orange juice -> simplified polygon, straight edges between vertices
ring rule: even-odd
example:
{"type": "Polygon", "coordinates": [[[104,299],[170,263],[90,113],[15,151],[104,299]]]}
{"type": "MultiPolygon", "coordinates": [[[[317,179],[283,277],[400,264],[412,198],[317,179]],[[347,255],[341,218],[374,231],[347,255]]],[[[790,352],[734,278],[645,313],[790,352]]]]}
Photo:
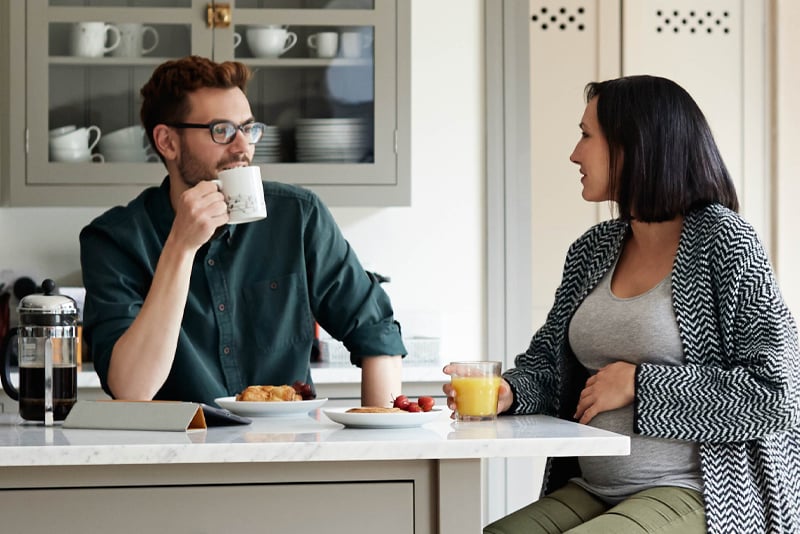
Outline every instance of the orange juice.
{"type": "Polygon", "coordinates": [[[457,413],[459,417],[490,418],[496,415],[499,388],[501,381],[500,376],[469,376],[463,377],[453,376],[451,382],[456,392],[455,400],[457,407],[457,413]]]}

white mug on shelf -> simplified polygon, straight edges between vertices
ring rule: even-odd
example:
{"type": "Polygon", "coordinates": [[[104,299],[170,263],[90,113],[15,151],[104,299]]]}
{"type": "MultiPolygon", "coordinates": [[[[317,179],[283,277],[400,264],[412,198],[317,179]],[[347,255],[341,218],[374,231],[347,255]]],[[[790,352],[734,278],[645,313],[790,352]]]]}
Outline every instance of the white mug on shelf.
{"type": "Polygon", "coordinates": [[[250,222],[262,219],[267,216],[263,187],[259,166],[248,166],[228,169],[218,172],[218,179],[214,181],[220,189],[224,196],[228,206],[229,224],[237,224],[250,222]]]}
{"type": "Polygon", "coordinates": [[[51,148],[59,150],[86,150],[91,151],[97,144],[101,137],[101,131],[99,127],[94,125],[87,127],[77,128],[61,135],[51,136],[49,142],[51,148]],[[90,142],[93,132],[95,135],[94,139],[90,142]]]}
{"type": "Polygon", "coordinates": [[[71,55],[83,57],[102,57],[105,53],[110,52],[117,48],[121,42],[121,34],[119,28],[114,25],[101,22],[80,22],[72,24],[71,38],[70,45],[71,55]],[[107,41],[111,43],[106,45],[107,41]]]}
{"type": "Polygon", "coordinates": [[[316,57],[323,58],[331,58],[336,56],[338,49],[338,33],[334,32],[320,32],[309,36],[307,40],[308,47],[314,50],[316,57]]]}
{"type": "Polygon", "coordinates": [[[297,35],[281,26],[272,25],[270,26],[259,26],[248,27],[245,33],[248,45],[254,57],[277,58],[292,48],[297,43],[297,35]]]}
{"type": "Polygon", "coordinates": [[[341,35],[341,56],[347,58],[357,58],[362,56],[362,52],[371,45],[371,35],[358,32],[343,32],[341,35]]]}
{"type": "Polygon", "coordinates": [[[153,51],[159,43],[159,36],[157,31],[154,27],[137,23],[118,23],[117,26],[120,32],[121,38],[120,45],[111,51],[111,55],[117,57],[139,57],[153,51]],[[149,47],[144,46],[145,38],[149,35],[152,42],[149,47]]]}

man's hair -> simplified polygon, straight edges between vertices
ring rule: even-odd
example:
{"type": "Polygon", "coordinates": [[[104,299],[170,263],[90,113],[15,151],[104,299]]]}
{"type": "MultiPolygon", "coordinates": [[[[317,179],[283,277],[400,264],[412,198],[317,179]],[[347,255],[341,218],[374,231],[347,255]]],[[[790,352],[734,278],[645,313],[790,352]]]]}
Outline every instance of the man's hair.
{"type": "Polygon", "coordinates": [[[248,67],[240,62],[230,61],[216,63],[206,58],[198,56],[190,56],[179,59],[168,61],[158,66],[147,83],[141,89],[142,104],[140,114],[141,121],[151,144],[154,148],[153,130],[159,123],[182,122],[189,112],[188,105],[188,95],[193,92],[202,88],[219,88],[224,89],[237,87],[244,92],[251,73],[248,67]]]}
{"type": "Polygon", "coordinates": [[[585,90],[586,102],[596,97],[598,122],[608,142],[609,152],[609,185],[612,199],[617,203],[620,217],[625,220],[637,219],[647,223],[665,221],[715,202],[737,211],[738,203],[736,192],[705,117],[692,97],[676,83],[665,78],[641,75],[589,83],[585,90]]]}

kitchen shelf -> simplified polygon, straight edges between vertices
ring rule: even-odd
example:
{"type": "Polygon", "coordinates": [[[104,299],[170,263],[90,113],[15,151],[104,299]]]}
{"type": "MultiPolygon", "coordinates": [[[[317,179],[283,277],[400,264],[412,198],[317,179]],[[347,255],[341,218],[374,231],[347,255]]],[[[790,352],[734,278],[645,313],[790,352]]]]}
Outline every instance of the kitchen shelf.
{"type": "MultiPolygon", "coordinates": [[[[93,0],[91,7],[74,0],[32,0],[0,4],[0,28],[8,36],[9,46],[0,60],[0,79],[4,79],[8,120],[0,125],[0,165],[2,204],[13,206],[108,206],[127,203],[147,186],[158,185],[166,173],[161,163],[79,163],[50,161],[48,131],[65,125],[98,126],[104,134],[139,123],[140,89],[156,66],[168,60],[190,54],[243,62],[254,71],[247,92],[255,118],[280,128],[280,160],[257,162],[265,179],[302,185],[316,192],[329,206],[405,206],[410,204],[410,3],[398,0],[378,0],[353,8],[272,9],[267,2],[231,1],[232,26],[212,29],[206,26],[206,0],[185,0],[177,7],[122,6],[123,0],[93,0]],[[85,21],[134,22],[158,28],[159,42],[151,57],[69,57],[72,24],[85,21]],[[357,156],[322,162],[301,159],[296,135],[298,118],[363,118],[368,126],[364,144],[356,147],[357,156]],[[363,57],[308,58],[307,36],[318,31],[363,31],[371,37],[363,57]],[[286,23],[298,34],[298,43],[280,58],[251,57],[245,37],[246,27],[286,23]],[[234,50],[234,32],[239,32],[244,42],[234,50]]],[[[315,139],[319,154],[327,153],[329,144],[315,139]]],[[[286,0],[281,6],[302,5],[302,0],[286,0]]],[[[349,137],[333,134],[338,142],[349,137]]],[[[345,144],[343,154],[354,152],[345,144]]]]}

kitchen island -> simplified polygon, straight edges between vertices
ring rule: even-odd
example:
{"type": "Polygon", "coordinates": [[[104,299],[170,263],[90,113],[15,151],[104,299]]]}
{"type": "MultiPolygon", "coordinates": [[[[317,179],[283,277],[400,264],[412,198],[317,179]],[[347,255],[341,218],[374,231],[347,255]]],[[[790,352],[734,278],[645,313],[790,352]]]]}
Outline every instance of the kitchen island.
{"type": "Polygon", "coordinates": [[[454,424],[446,414],[420,427],[397,429],[354,429],[332,422],[322,413],[325,407],[305,417],[254,418],[252,425],[220,427],[183,432],[106,431],[50,427],[23,422],[17,415],[0,415],[0,519],[8,532],[43,532],[59,524],[74,532],[168,532],[172,533],[271,532],[330,532],[433,533],[478,532],[481,525],[481,459],[495,457],[530,457],[629,454],[628,437],[544,416],[507,416],[490,423],[454,424]]]}

